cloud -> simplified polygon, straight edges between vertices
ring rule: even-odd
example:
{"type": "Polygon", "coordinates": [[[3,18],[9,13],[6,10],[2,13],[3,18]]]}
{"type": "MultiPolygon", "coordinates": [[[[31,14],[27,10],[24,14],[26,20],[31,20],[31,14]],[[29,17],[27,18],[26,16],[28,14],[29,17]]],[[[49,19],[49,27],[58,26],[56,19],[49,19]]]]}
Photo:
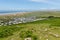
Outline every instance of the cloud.
{"type": "Polygon", "coordinates": [[[44,2],[45,3],[49,1],[47,0],[31,0],[29,1],[38,2],[44,2]]]}
{"type": "Polygon", "coordinates": [[[58,5],[60,4],[59,1],[60,0],[31,0],[29,1],[36,2],[47,3],[47,4],[58,5]],[[57,2],[56,3],[56,1],[57,1],[57,2]]]}

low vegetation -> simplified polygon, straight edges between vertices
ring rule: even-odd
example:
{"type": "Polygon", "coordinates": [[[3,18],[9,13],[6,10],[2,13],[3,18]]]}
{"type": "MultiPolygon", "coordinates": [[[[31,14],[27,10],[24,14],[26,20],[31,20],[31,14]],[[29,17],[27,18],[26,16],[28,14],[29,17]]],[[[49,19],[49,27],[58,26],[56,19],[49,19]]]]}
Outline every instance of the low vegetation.
{"type": "Polygon", "coordinates": [[[10,25],[4,26],[0,26],[0,40],[25,40],[25,38],[31,38],[33,40],[60,40],[60,17],[52,16],[47,16],[49,17],[45,17],[48,19],[40,20],[32,22],[23,23],[10,25]]]}

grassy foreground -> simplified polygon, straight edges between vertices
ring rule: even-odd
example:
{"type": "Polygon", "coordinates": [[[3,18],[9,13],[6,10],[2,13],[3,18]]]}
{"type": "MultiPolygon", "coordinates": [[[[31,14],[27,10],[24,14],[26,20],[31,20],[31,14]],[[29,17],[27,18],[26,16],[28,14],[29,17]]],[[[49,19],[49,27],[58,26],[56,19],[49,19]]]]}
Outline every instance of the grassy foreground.
{"type": "Polygon", "coordinates": [[[24,40],[25,38],[30,37],[32,38],[32,40],[60,40],[60,18],[50,18],[45,20],[39,20],[40,21],[30,22],[30,23],[22,23],[23,24],[11,25],[11,26],[2,26],[0,27],[0,40],[24,40]],[[55,34],[57,34],[55,35],[55,34]],[[57,35],[57,36],[56,35],[57,35]]]}

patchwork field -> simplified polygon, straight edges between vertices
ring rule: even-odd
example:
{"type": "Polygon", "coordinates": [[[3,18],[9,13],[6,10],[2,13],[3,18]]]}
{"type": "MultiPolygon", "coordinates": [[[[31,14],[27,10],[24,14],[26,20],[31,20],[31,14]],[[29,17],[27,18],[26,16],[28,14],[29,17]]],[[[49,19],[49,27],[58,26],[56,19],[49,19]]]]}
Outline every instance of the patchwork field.
{"type": "Polygon", "coordinates": [[[25,23],[14,25],[8,26],[10,25],[6,26],[1,26],[0,29],[0,40],[26,40],[24,39],[29,37],[33,39],[31,40],[60,40],[60,18],[48,18],[50,19],[36,21],[34,22],[25,23]]]}

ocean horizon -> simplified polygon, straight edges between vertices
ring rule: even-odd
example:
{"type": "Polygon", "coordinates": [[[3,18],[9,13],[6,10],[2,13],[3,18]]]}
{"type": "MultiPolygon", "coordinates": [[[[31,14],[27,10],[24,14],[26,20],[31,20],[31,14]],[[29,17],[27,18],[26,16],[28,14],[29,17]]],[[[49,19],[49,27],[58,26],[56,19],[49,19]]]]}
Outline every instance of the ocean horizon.
{"type": "Polygon", "coordinates": [[[0,15],[11,14],[21,13],[26,12],[30,12],[26,10],[22,10],[12,11],[7,11],[3,10],[5,11],[0,11],[0,15]]]}

